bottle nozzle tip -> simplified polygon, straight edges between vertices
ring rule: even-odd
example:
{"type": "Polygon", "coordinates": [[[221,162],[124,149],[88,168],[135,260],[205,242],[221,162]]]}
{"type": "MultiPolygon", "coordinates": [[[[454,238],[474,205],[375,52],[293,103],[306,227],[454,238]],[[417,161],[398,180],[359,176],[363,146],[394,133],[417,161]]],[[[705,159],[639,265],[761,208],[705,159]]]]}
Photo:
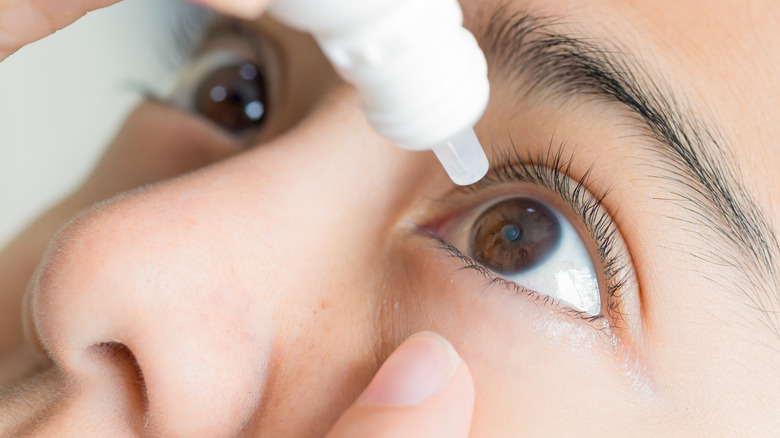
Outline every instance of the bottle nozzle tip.
{"type": "Polygon", "coordinates": [[[489,162],[479,141],[473,129],[467,128],[443,143],[433,148],[433,151],[454,183],[463,186],[469,185],[475,183],[484,177],[489,168],[489,162]]]}

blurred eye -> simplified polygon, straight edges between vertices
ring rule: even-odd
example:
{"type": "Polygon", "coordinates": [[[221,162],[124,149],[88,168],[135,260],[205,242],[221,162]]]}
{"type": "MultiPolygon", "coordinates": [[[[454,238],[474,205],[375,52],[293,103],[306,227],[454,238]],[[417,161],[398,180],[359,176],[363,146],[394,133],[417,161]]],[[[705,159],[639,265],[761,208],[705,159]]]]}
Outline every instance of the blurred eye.
{"type": "Polygon", "coordinates": [[[170,99],[173,104],[183,110],[195,113],[213,122],[229,132],[238,134],[262,127],[267,121],[269,109],[269,98],[265,72],[260,61],[248,45],[242,42],[225,38],[229,41],[218,41],[214,46],[196,57],[182,74],[170,99]]]}
{"type": "Polygon", "coordinates": [[[218,68],[202,81],[195,92],[195,110],[202,115],[228,130],[234,132],[240,132],[250,128],[261,127],[265,120],[266,104],[266,95],[264,81],[256,64],[247,62],[218,68]]]}
{"type": "Polygon", "coordinates": [[[514,196],[491,201],[479,207],[452,230],[452,235],[446,237],[461,253],[470,255],[473,259],[502,277],[532,291],[555,299],[574,309],[592,316],[598,316],[601,312],[601,300],[598,279],[589,251],[572,224],[550,205],[532,197],[514,196]]]}

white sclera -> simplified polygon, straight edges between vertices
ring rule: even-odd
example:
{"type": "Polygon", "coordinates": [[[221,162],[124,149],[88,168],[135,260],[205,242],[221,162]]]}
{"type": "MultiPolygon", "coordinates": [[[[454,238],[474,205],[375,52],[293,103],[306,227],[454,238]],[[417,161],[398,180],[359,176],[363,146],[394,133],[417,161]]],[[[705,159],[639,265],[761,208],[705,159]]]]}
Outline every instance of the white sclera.
{"type": "Polygon", "coordinates": [[[521,273],[509,275],[498,272],[496,274],[521,286],[545,296],[549,296],[571,308],[591,316],[598,316],[601,312],[601,295],[597,276],[591,256],[584,242],[572,224],[555,208],[535,196],[515,195],[495,199],[472,211],[457,229],[453,230],[452,242],[463,254],[472,253],[469,249],[470,234],[475,221],[486,210],[496,204],[519,198],[528,198],[544,204],[555,217],[560,225],[560,241],[539,264],[521,273]]]}
{"type": "Polygon", "coordinates": [[[560,240],[558,245],[545,260],[530,270],[519,274],[502,276],[522,286],[560,301],[568,306],[592,316],[598,316],[601,312],[601,297],[597,277],[590,254],[578,233],[566,218],[549,205],[548,209],[556,216],[561,228],[560,240]]]}

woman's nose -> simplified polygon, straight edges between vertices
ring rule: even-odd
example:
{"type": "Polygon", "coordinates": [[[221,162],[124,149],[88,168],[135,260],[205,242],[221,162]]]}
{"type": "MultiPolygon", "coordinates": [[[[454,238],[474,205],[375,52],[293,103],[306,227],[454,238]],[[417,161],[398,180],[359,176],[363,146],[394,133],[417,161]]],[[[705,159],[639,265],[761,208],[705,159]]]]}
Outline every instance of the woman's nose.
{"type": "Polygon", "coordinates": [[[102,375],[116,366],[113,345],[128,349],[142,378],[138,388],[145,396],[149,420],[163,422],[180,436],[218,436],[234,427],[236,419],[246,419],[261,393],[271,341],[271,308],[253,295],[239,273],[231,269],[233,261],[224,250],[234,245],[229,223],[217,224],[206,220],[196,213],[197,203],[188,208],[160,192],[140,201],[132,200],[120,201],[83,217],[60,237],[48,258],[35,295],[36,323],[43,340],[57,360],[78,379],[102,379],[102,375]],[[159,201],[169,204],[163,208],[153,207],[159,201]],[[207,419],[201,425],[197,419],[207,419]]]}
{"type": "Polygon", "coordinates": [[[382,262],[378,251],[398,208],[399,196],[384,196],[402,189],[391,174],[374,171],[371,167],[421,169],[409,161],[410,154],[400,152],[376,136],[362,122],[350,94],[327,105],[287,136],[202,171],[114,199],[79,216],[57,236],[42,264],[32,298],[36,328],[49,354],[73,379],[81,397],[104,397],[106,376],[135,370],[137,387],[116,389],[117,398],[132,392],[144,400],[128,408],[135,421],[165,436],[236,437],[264,402],[268,402],[270,385],[278,389],[272,397],[282,398],[279,386],[290,382],[326,392],[329,373],[342,373],[322,365],[313,374],[306,358],[323,357],[338,339],[349,339],[353,345],[368,344],[376,329],[371,294],[364,293],[383,281],[375,274],[382,262]],[[329,333],[315,344],[298,342],[323,331],[329,333]],[[279,367],[280,361],[294,357],[300,362],[279,367]]]}

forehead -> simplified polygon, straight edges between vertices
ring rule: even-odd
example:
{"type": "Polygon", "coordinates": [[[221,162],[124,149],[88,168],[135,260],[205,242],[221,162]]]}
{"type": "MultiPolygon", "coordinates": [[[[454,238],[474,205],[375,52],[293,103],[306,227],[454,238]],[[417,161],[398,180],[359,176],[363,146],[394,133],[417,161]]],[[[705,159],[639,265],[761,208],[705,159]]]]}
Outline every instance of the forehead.
{"type": "Polygon", "coordinates": [[[462,0],[467,24],[477,32],[503,8],[507,12],[527,12],[559,18],[566,28],[578,36],[609,41],[639,59],[652,75],[668,83],[675,97],[692,108],[725,135],[733,160],[742,171],[746,186],[773,218],[780,218],[780,154],[776,154],[776,145],[780,143],[780,110],[775,102],[780,102],[780,28],[780,3],[772,1],[737,2],[722,0],[708,2],[667,0],[655,1],[594,0],[528,1],[514,0],[462,0]]]}

